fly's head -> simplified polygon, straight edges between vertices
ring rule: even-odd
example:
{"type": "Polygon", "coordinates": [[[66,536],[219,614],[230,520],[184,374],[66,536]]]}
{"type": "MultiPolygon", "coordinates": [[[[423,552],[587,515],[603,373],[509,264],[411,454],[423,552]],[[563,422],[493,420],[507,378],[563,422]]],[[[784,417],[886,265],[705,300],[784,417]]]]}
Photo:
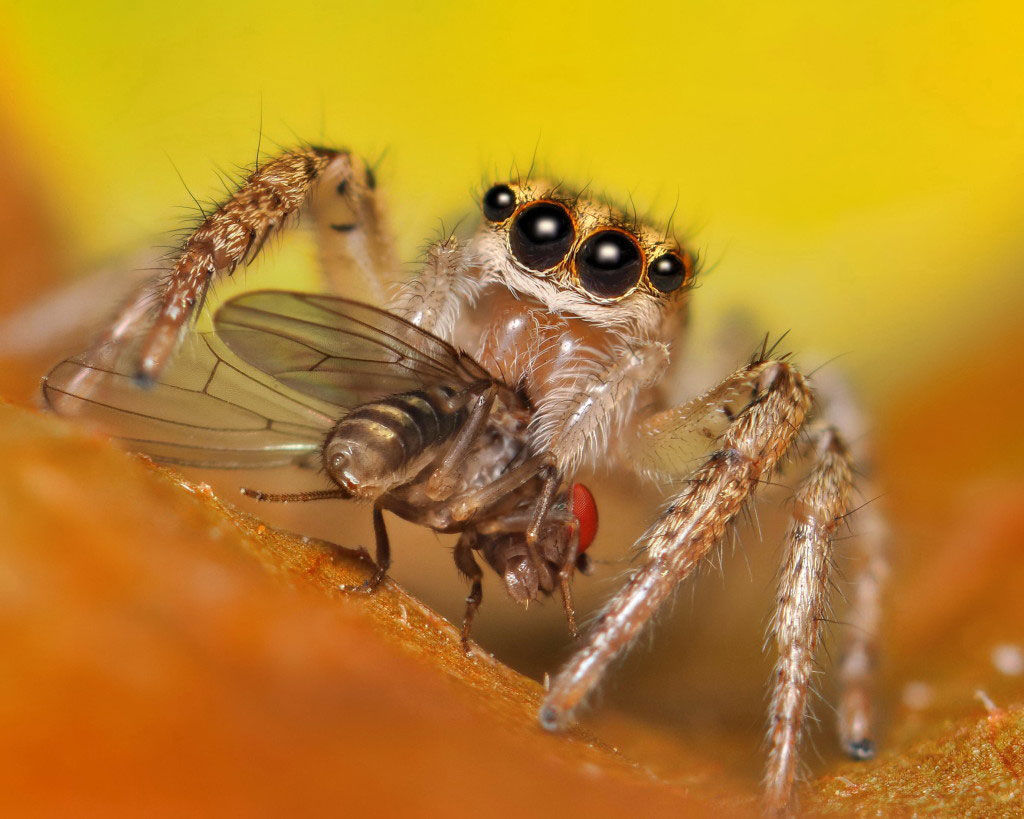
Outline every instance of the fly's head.
{"type": "Polygon", "coordinates": [[[538,566],[533,563],[524,533],[475,534],[475,545],[489,565],[502,577],[509,595],[517,602],[524,604],[554,592],[558,587],[560,574],[565,566],[585,574],[590,574],[591,563],[586,552],[595,538],[598,527],[598,515],[596,503],[590,489],[576,482],[555,504],[553,517],[542,529],[536,547],[540,562],[538,566]]]}
{"type": "Polygon", "coordinates": [[[631,219],[611,205],[541,180],[493,184],[482,196],[483,222],[474,240],[476,255],[484,281],[500,283],[560,314],[577,316],[589,323],[648,337],[660,337],[672,318],[681,311],[694,278],[696,265],[694,256],[664,232],[631,219]]]}

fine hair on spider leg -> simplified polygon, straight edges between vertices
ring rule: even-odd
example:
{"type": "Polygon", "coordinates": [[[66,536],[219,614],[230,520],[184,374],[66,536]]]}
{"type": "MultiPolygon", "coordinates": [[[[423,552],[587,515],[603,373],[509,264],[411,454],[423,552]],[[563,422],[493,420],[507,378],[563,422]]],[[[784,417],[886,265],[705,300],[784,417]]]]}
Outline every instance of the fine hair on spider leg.
{"type": "Polygon", "coordinates": [[[868,759],[874,756],[872,700],[872,684],[877,657],[877,637],[881,619],[882,593],[889,571],[886,555],[888,532],[883,516],[873,497],[856,509],[858,525],[851,538],[857,566],[852,581],[853,590],[847,605],[839,664],[840,701],[836,713],[840,740],[848,755],[856,759],[868,759]]]}
{"type": "Polygon", "coordinates": [[[833,568],[832,533],[845,517],[852,488],[852,475],[848,452],[834,429],[826,428],[817,435],[814,466],[796,491],[790,527],[786,535],[777,606],[772,625],[778,657],[773,674],[773,690],[769,722],[769,757],[765,776],[766,800],[769,810],[780,813],[787,810],[799,768],[797,755],[809,707],[807,701],[822,625],[829,617],[830,576],[833,568]]]}
{"type": "Polygon", "coordinates": [[[871,436],[868,424],[859,408],[850,385],[837,369],[823,366],[816,370],[815,382],[822,408],[820,415],[836,432],[849,454],[849,466],[855,480],[854,491],[860,501],[843,515],[843,521],[850,533],[841,551],[853,565],[846,583],[849,592],[839,636],[840,648],[835,668],[840,691],[836,709],[837,730],[843,750],[853,759],[864,760],[874,756],[873,686],[878,650],[877,646],[882,607],[882,594],[889,572],[887,553],[889,534],[880,500],[880,493],[872,478],[871,436]]]}
{"type": "Polygon", "coordinates": [[[137,303],[154,299],[157,303],[139,353],[137,380],[150,385],[163,370],[194,317],[201,309],[211,284],[254,261],[268,240],[288,229],[306,210],[311,212],[324,276],[334,289],[343,289],[339,269],[352,266],[361,271],[372,288],[381,288],[380,278],[395,275],[399,266],[384,214],[375,196],[376,181],[371,169],[347,151],[306,145],[260,162],[250,169],[239,169],[245,177],[233,188],[224,182],[228,197],[208,210],[189,192],[203,219],[187,231],[180,244],[170,251],[164,274],[154,278],[147,291],[136,296],[137,303]],[[354,213],[355,223],[337,224],[333,220],[338,200],[344,198],[354,213]]]}
{"type": "Polygon", "coordinates": [[[551,731],[562,728],[571,720],[572,714],[605,673],[612,659],[625,650],[684,578],[689,576],[721,538],[726,528],[763,474],[767,473],[788,448],[810,405],[811,395],[799,373],[785,362],[767,361],[747,367],[756,377],[758,396],[730,424],[722,436],[719,448],[706,460],[639,542],[647,557],[647,563],[632,573],[625,587],[607,604],[581,647],[554,679],[540,711],[540,723],[551,731]]]}

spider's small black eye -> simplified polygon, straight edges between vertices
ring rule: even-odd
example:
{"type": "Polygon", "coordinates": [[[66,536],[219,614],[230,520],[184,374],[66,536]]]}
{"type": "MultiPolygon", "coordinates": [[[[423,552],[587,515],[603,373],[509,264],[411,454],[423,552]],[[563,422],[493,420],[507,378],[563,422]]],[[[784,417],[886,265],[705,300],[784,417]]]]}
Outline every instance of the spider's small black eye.
{"type": "Polygon", "coordinates": [[[496,222],[504,221],[514,212],[516,205],[516,197],[511,188],[506,185],[500,184],[492,187],[486,192],[483,198],[483,211],[485,216],[489,221],[496,222]]]}
{"type": "Polygon", "coordinates": [[[560,205],[549,202],[539,202],[524,209],[514,221],[510,235],[510,246],[515,258],[528,269],[542,271],[552,268],[564,259],[574,241],[575,232],[572,220],[565,208],[560,205]]]}
{"type": "Polygon", "coordinates": [[[652,285],[661,292],[669,293],[679,288],[685,280],[687,275],[687,269],[685,264],[679,256],[673,253],[668,253],[653,260],[648,267],[648,276],[652,285]]]}
{"type": "Polygon", "coordinates": [[[605,230],[594,234],[586,240],[576,255],[575,264],[581,283],[586,290],[600,297],[611,298],[621,296],[635,286],[642,272],[642,255],[635,241],[625,233],[615,230],[605,230]]]}

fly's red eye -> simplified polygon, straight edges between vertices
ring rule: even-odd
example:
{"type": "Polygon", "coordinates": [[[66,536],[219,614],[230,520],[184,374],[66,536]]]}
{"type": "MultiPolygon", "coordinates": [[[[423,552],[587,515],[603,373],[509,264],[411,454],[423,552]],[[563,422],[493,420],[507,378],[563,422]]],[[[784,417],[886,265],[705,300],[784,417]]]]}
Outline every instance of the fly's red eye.
{"type": "Polygon", "coordinates": [[[596,534],[598,526],[598,514],[595,500],[589,489],[582,484],[578,483],[572,485],[570,499],[570,508],[571,512],[578,522],[579,528],[579,537],[578,554],[582,554],[592,543],[596,534]]]}

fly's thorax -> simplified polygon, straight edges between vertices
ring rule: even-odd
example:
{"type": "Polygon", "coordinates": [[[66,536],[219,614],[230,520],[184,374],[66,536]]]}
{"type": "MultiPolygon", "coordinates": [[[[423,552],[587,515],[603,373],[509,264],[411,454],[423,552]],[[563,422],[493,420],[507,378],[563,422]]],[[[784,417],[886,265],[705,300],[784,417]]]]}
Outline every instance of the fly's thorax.
{"type": "Polygon", "coordinates": [[[339,421],[328,436],[323,449],[324,466],[330,478],[354,497],[371,500],[410,480],[435,456],[437,447],[449,440],[465,421],[468,395],[445,386],[437,386],[385,398],[355,408],[339,421]]]}

